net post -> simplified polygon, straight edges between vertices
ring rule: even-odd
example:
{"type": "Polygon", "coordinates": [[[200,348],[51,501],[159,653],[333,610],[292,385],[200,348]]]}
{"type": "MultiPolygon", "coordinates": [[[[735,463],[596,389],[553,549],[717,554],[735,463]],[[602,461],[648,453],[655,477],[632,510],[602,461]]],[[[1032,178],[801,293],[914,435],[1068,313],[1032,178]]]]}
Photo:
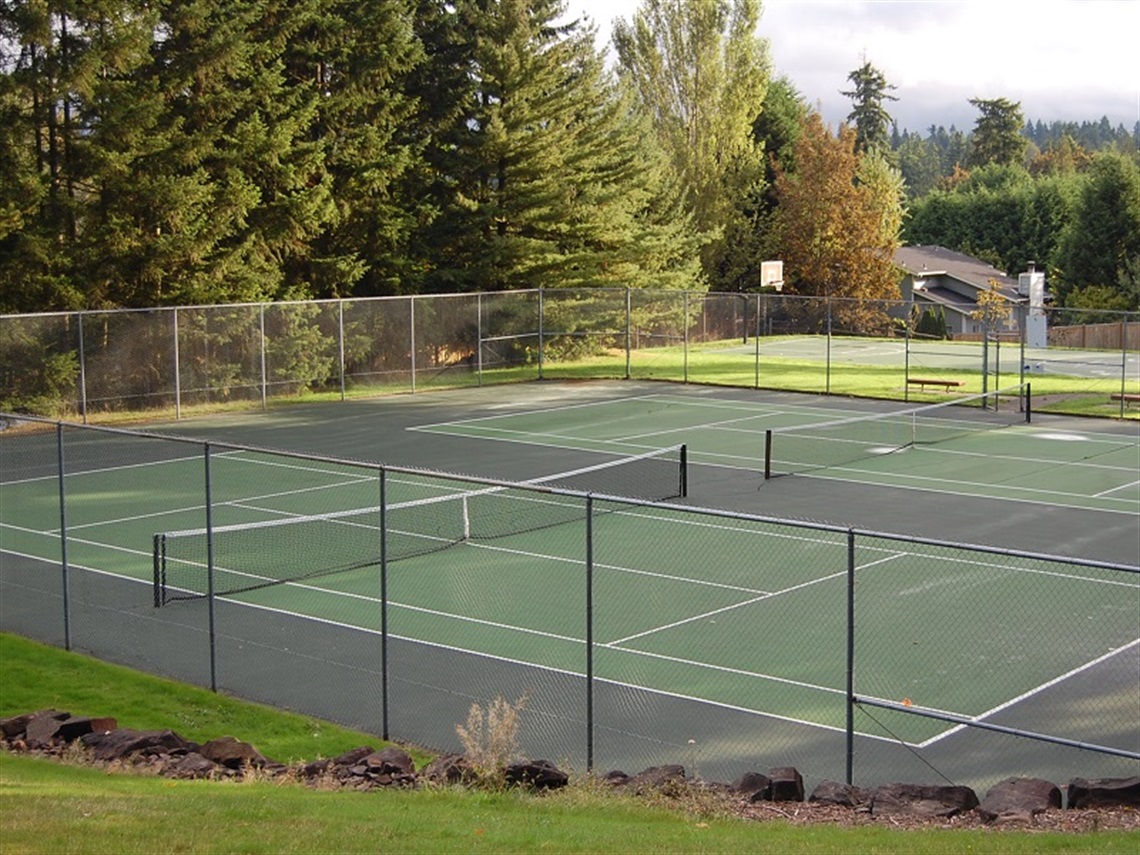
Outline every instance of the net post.
{"type": "Polygon", "coordinates": [[[153,539],[153,593],[154,607],[159,609],[164,603],[163,591],[165,587],[165,582],[163,568],[163,562],[161,554],[164,538],[162,534],[154,534],[153,539]]]}
{"type": "Polygon", "coordinates": [[[680,445],[680,454],[679,495],[683,498],[688,496],[688,469],[687,444],[680,445]]]}
{"type": "Polygon", "coordinates": [[[770,480],[772,476],[772,468],[771,464],[772,456],[771,452],[772,446],[772,429],[765,429],[764,465],[764,481],[770,480]]]}
{"type": "Polygon", "coordinates": [[[1032,406],[1031,387],[1031,383],[1026,382],[1024,389],[1024,399],[1025,421],[1027,424],[1031,423],[1032,406]]]}

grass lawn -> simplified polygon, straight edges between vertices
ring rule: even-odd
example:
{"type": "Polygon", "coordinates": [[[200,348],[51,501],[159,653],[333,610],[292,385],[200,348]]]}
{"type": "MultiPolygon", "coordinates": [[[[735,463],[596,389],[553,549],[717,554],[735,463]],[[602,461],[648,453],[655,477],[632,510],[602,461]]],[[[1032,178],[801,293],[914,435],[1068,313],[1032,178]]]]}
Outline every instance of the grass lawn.
{"type": "MultiPolygon", "coordinates": [[[[431,853],[474,852],[627,853],[914,853],[1136,853],[1140,847],[1140,834],[1113,831],[1065,834],[1002,830],[903,830],[882,826],[851,829],[827,825],[797,826],[778,820],[748,823],[696,803],[685,810],[606,793],[585,781],[543,798],[520,792],[425,788],[412,791],[328,792],[261,780],[234,782],[176,781],[118,773],[36,757],[0,752],[0,853],[339,853],[366,852],[431,853]]],[[[79,714],[116,716],[121,726],[144,729],[169,727],[197,742],[228,734],[253,743],[266,756],[286,762],[331,756],[362,744],[383,745],[370,735],[141,674],[6,634],[0,634],[0,717],[51,707],[79,714]]],[[[413,752],[418,766],[428,758],[423,752],[413,752]]]]}

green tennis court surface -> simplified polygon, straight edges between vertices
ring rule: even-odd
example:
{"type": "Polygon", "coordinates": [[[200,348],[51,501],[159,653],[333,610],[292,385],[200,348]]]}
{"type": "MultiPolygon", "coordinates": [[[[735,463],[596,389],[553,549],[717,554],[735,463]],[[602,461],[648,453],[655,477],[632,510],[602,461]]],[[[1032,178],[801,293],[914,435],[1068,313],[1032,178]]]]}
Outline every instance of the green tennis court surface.
{"type": "MultiPolygon", "coordinates": [[[[581,674],[588,631],[595,646],[594,675],[601,680],[828,730],[843,728],[848,540],[845,532],[597,499],[592,524],[592,612],[586,611],[586,520],[580,499],[535,495],[507,511],[515,519],[533,513],[535,520],[487,537],[464,536],[465,523],[437,549],[411,550],[390,564],[387,584],[389,632],[400,638],[567,674],[581,674]]],[[[1102,549],[1100,560],[1137,564],[1135,532],[1140,521],[1140,452],[1135,426],[1043,419],[995,428],[974,411],[946,416],[969,427],[942,442],[877,451],[875,433],[853,440],[867,447],[850,462],[763,482],[765,431],[834,421],[881,405],[631,384],[601,384],[595,397],[581,387],[480,391],[449,397],[315,408],[178,423],[177,433],[314,452],[403,463],[425,463],[522,480],[686,442],[692,471],[689,504],[779,515],[780,504],[813,496],[818,519],[841,520],[832,502],[860,494],[866,501],[846,508],[852,518],[881,512],[875,531],[900,531],[897,502],[937,509],[940,540],[969,542],[977,530],[994,531],[993,508],[1009,520],[1006,530],[1046,551],[1056,537],[1102,549]]],[[[1064,706],[1078,677],[1096,675],[1101,696],[1134,702],[1140,631],[1140,577],[1001,554],[963,554],[952,547],[863,536],[857,547],[859,680],[862,693],[980,718],[1041,703],[1064,706]],[[1034,643],[1057,632],[1058,609],[1079,633],[1062,647],[1034,643]],[[964,692],[958,676],[998,671],[1001,679],[978,679],[964,692]],[[938,651],[936,670],[915,648],[938,651]]],[[[401,471],[379,478],[374,467],[220,447],[211,455],[212,526],[243,531],[240,546],[219,537],[213,559],[226,599],[264,610],[372,631],[381,629],[379,561],[341,556],[348,543],[379,541],[378,503],[409,506],[477,491],[481,484],[401,471]],[[279,584],[242,591],[242,580],[259,580],[298,560],[279,584]],[[335,527],[282,524],[323,515],[339,520],[335,527]]],[[[130,439],[76,437],[66,484],[70,564],[154,584],[156,536],[203,526],[203,459],[192,445],[130,439]]],[[[58,561],[60,513],[50,433],[5,436],[3,553],[58,561]]],[[[910,744],[928,744],[954,731],[947,723],[906,716],[891,731],[910,744]]],[[[203,595],[207,556],[200,544],[168,584],[192,595],[203,595]]],[[[1087,735],[1090,741],[1120,739],[1110,732],[1087,735]]]]}

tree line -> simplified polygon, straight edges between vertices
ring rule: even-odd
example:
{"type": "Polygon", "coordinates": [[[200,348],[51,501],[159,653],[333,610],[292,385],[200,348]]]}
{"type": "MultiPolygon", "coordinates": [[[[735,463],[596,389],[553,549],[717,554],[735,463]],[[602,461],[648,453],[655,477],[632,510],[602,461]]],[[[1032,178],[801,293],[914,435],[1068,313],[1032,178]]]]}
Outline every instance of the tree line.
{"type": "Polygon", "coordinates": [[[972,135],[932,130],[926,139],[893,130],[887,105],[892,87],[869,62],[852,74],[850,123],[831,129],[788,80],[773,75],[767,42],[755,36],[761,0],[643,0],[634,15],[615,24],[613,63],[597,48],[591,22],[567,19],[564,0],[97,0],[20,0],[0,6],[0,313],[583,286],[735,291],[755,289],[760,259],[783,258],[788,291],[883,299],[898,296],[891,255],[902,240],[939,244],[1002,260],[1011,270],[1030,257],[1047,266],[1072,299],[1136,297],[1140,197],[1135,145],[1090,150],[1069,134],[1031,149],[1017,104],[974,101],[982,115],[972,135]]]}

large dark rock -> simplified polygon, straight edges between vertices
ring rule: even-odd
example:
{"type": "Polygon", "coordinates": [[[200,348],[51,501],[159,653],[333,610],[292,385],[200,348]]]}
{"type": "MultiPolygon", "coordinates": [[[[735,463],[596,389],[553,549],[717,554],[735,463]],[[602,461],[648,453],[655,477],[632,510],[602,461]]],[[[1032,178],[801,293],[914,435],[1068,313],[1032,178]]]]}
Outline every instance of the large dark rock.
{"type": "Polygon", "coordinates": [[[1004,822],[1032,822],[1033,818],[1048,809],[1061,807],[1061,790],[1050,781],[1034,778],[1015,778],[1011,777],[1000,782],[989,790],[977,809],[986,822],[992,822],[1000,820],[1004,822]]]}
{"type": "Polygon", "coordinates": [[[527,787],[536,790],[558,789],[567,786],[569,782],[569,776],[547,760],[533,760],[511,764],[506,767],[504,776],[507,783],[511,785],[527,787]]]}
{"type": "Polygon", "coordinates": [[[27,740],[26,731],[30,722],[37,718],[43,717],[55,721],[60,721],[69,717],[69,713],[48,709],[14,716],[0,720],[0,731],[6,740],[27,740]]]}
{"type": "Polygon", "coordinates": [[[639,795],[647,794],[655,791],[676,795],[685,784],[685,771],[683,766],[675,764],[669,764],[662,766],[649,768],[633,776],[626,782],[625,787],[639,795]]]}
{"type": "Polygon", "coordinates": [[[872,794],[870,809],[871,815],[905,815],[927,817],[952,817],[976,807],[979,803],[975,793],[970,788],[959,786],[946,786],[893,783],[876,788],[872,794]]]}
{"type": "Polygon", "coordinates": [[[24,739],[29,746],[35,748],[41,748],[49,746],[56,737],[61,723],[71,717],[70,713],[51,710],[44,710],[32,714],[25,723],[24,732],[24,739]]]}
{"type": "Polygon", "coordinates": [[[795,801],[802,802],[805,794],[802,777],[795,767],[777,767],[769,770],[770,786],[770,800],[777,802],[795,801]]]}
{"type": "Polygon", "coordinates": [[[477,778],[476,770],[464,755],[449,753],[438,756],[421,771],[420,776],[434,784],[458,784],[473,781],[477,778]]]}
{"type": "Polygon", "coordinates": [[[128,759],[134,755],[181,754],[199,750],[200,746],[182,737],[174,731],[167,730],[140,731],[127,728],[121,728],[107,732],[93,732],[80,737],[80,742],[91,750],[96,760],[111,761],[128,759]]]}
{"type": "Polygon", "coordinates": [[[818,784],[809,797],[809,802],[823,804],[856,808],[864,806],[870,801],[872,794],[869,790],[845,783],[828,780],[824,780],[818,784]]]}
{"type": "Polygon", "coordinates": [[[1126,778],[1105,778],[1093,779],[1075,778],[1069,781],[1067,807],[1072,808],[1130,806],[1140,809],[1140,775],[1126,778]]]}
{"type": "Polygon", "coordinates": [[[771,778],[759,772],[747,772],[733,782],[732,789],[738,794],[754,801],[770,799],[771,778]]]}
{"type": "Polygon", "coordinates": [[[181,755],[168,756],[160,774],[165,777],[181,779],[199,779],[216,777],[220,770],[217,764],[196,752],[191,752],[181,755]]]}
{"type": "Polygon", "coordinates": [[[232,736],[224,736],[216,739],[211,740],[200,747],[199,752],[202,756],[218,764],[230,769],[239,770],[247,767],[258,769],[265,767],[269,762],[250,744],[239,740],[232,736]]]}

